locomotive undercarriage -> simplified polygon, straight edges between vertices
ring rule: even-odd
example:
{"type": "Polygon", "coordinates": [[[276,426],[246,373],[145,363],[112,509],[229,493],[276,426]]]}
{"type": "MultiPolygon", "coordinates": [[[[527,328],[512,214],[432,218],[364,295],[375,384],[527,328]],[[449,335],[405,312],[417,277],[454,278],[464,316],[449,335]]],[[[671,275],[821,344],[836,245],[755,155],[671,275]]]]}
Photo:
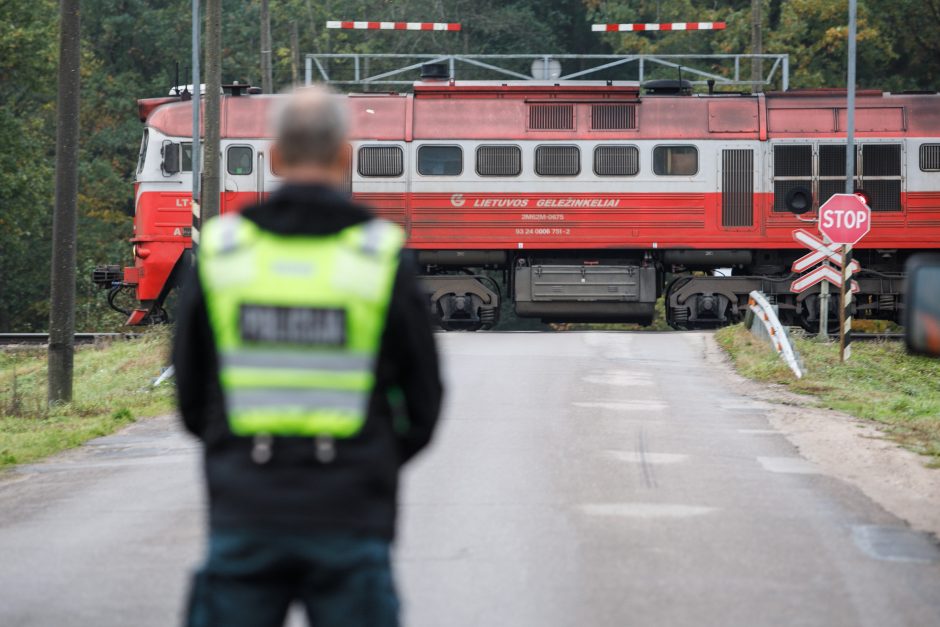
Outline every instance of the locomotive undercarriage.
{"type": "MultiPolygon", "coordinates": [[[[681,271],[669,284],[665,298],[666,320],[672,327],[680,330],[711,329],[742,321],[747,310],[749,293],[754,290],[762,291],[778,308],[781,321],[784,325],[798,326],[815,333],[820,325],[820,289],[818,285],[800,294],[790,292],[790,285],[798,275],[788,272],[792,261],[800,255],[799,250],[756,254],[753,263],[733,267],[731,276],[716,275],[717,270],[712,268],[695,272],[687,268],[672,268],[681,271]]],[[[855,296],[854,317],[900,322],[903,310],[904,277],[901,271],[904,259],[892,251],[866,251],[855,252],[864,270],[854,277],[860,288],[855,296]]],[[[838,301],[832,298],[829,310],[829,328],[837,328],[839,314],[838,301]]],[[[838,289],[832,289],[830,294],[838,294],[838,289]]]]}

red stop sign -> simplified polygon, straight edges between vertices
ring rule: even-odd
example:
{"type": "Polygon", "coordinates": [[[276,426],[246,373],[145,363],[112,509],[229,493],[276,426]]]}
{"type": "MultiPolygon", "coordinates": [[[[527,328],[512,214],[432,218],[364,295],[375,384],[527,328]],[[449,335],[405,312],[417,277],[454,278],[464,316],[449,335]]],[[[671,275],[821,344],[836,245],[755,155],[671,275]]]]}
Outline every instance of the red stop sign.
{"type": "Polygon", "coordinates": [[[835,194],[820,207],[818,214],[819,218],[818,225],[819,231],[833,243],[847,245],[854,245],[870,231],[871,210],[860,196],[853,194],[835,194]]]}

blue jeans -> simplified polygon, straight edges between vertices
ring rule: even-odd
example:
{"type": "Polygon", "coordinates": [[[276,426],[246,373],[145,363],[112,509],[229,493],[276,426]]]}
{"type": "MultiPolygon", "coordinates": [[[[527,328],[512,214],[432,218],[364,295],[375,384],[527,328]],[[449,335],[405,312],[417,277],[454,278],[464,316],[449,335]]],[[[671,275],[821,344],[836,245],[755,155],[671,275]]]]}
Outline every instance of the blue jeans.
{"type": "Polygon", "coordinates": [[[311,627],[397,627],[399,605],[392,578],[390,562],[390,543],[384,539],[337,532],[288,533],[256,530],[214,530],[210,532],[207,563],[194,576],[186,624],[190,627],[282,627],[291,602],[297,600],[304,604],[311,627]]]}

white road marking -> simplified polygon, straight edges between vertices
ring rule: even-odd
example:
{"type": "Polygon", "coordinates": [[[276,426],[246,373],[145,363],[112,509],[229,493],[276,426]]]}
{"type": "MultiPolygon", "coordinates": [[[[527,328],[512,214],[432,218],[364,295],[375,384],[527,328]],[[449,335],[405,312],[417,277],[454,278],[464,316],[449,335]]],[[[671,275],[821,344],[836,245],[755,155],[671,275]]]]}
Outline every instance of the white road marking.
{"type": "Polygon", "coordinates": [[[641,386],[646,387],[653,386],[655,382],[650,374],[642,372],[619,370],[613,370],[611,371],[603,371],[587,375],[581,379],[587,383],[603,385],[620,386],[626,387],[641,386]]]}
{"type": "Polygon", "coordinates": [[[666,409],[667,405],[663,401],[649,400],[642,400],[641,399],[628,401],[596,401],[576,402],[572,404],[578,407],[598,409],[608,409],[622,411],[640,410],[645,411],[660,411],[666,409]]]}
{"type": "Polygon", "coordinates": [[[644,503],[605,503],[601,504],[583,504],[580,509],[585,513],[592,516],[610,516],[647,519],[658,518],[684,518],[704,515],[714,512],[717,508],[710,507],[678,504],[644,503]]]}
{"type": "Polygon", "coordinates": [[[807,460],[797,457],[757,457],[757,461],[763,466],[765,470],[778,473],[799,474],[820,474],[818,468],[807,460]]]}
{"type": "Polygon", "coordinates": [[[771,404],[760,402],[732,402],[728,403],[723,403],[719,405],[719,408],[723,410],[765,410],[775,407],[771,404]]]}
{"type": "Polygon", "coordinates": [[[689,456],[684,454],[660,453],[642,453],[631,451],[604,451],[607,455],[620,461],[632,463],[671,464],[687,461],[689,456]]]}
{"type": "Polygon", "coordinates": [[[779,431],[772,429],[738,429],[737,432],[742,434],[763,435],[782,435],[779,431]]]}

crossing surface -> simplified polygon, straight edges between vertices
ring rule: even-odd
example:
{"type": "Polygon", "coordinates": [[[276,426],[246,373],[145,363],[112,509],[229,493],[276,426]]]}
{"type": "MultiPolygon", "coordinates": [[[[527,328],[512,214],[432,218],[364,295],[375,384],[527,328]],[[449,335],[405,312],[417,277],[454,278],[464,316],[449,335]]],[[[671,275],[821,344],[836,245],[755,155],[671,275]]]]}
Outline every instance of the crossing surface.
{"type": "MultiPolygon", "coordinates": [[[[408,626],[729,625],[940,625],[940,552],[929,538],[916,534],[853,487],[821,473],[768,424],[768,405],[739,395],[704,358],[705,336],[698,333],[439,334],[449,379],[447,412],[433,449],[406,472],[396,563],[408,626]]],[[[0,625],[168,625],[176,623],[184,593],[186,572],[200,556],[202,519],[196,444],[173,429],[170,418],[144,422],[68,455],[22,469],[0,483],[0,625]]]]}

